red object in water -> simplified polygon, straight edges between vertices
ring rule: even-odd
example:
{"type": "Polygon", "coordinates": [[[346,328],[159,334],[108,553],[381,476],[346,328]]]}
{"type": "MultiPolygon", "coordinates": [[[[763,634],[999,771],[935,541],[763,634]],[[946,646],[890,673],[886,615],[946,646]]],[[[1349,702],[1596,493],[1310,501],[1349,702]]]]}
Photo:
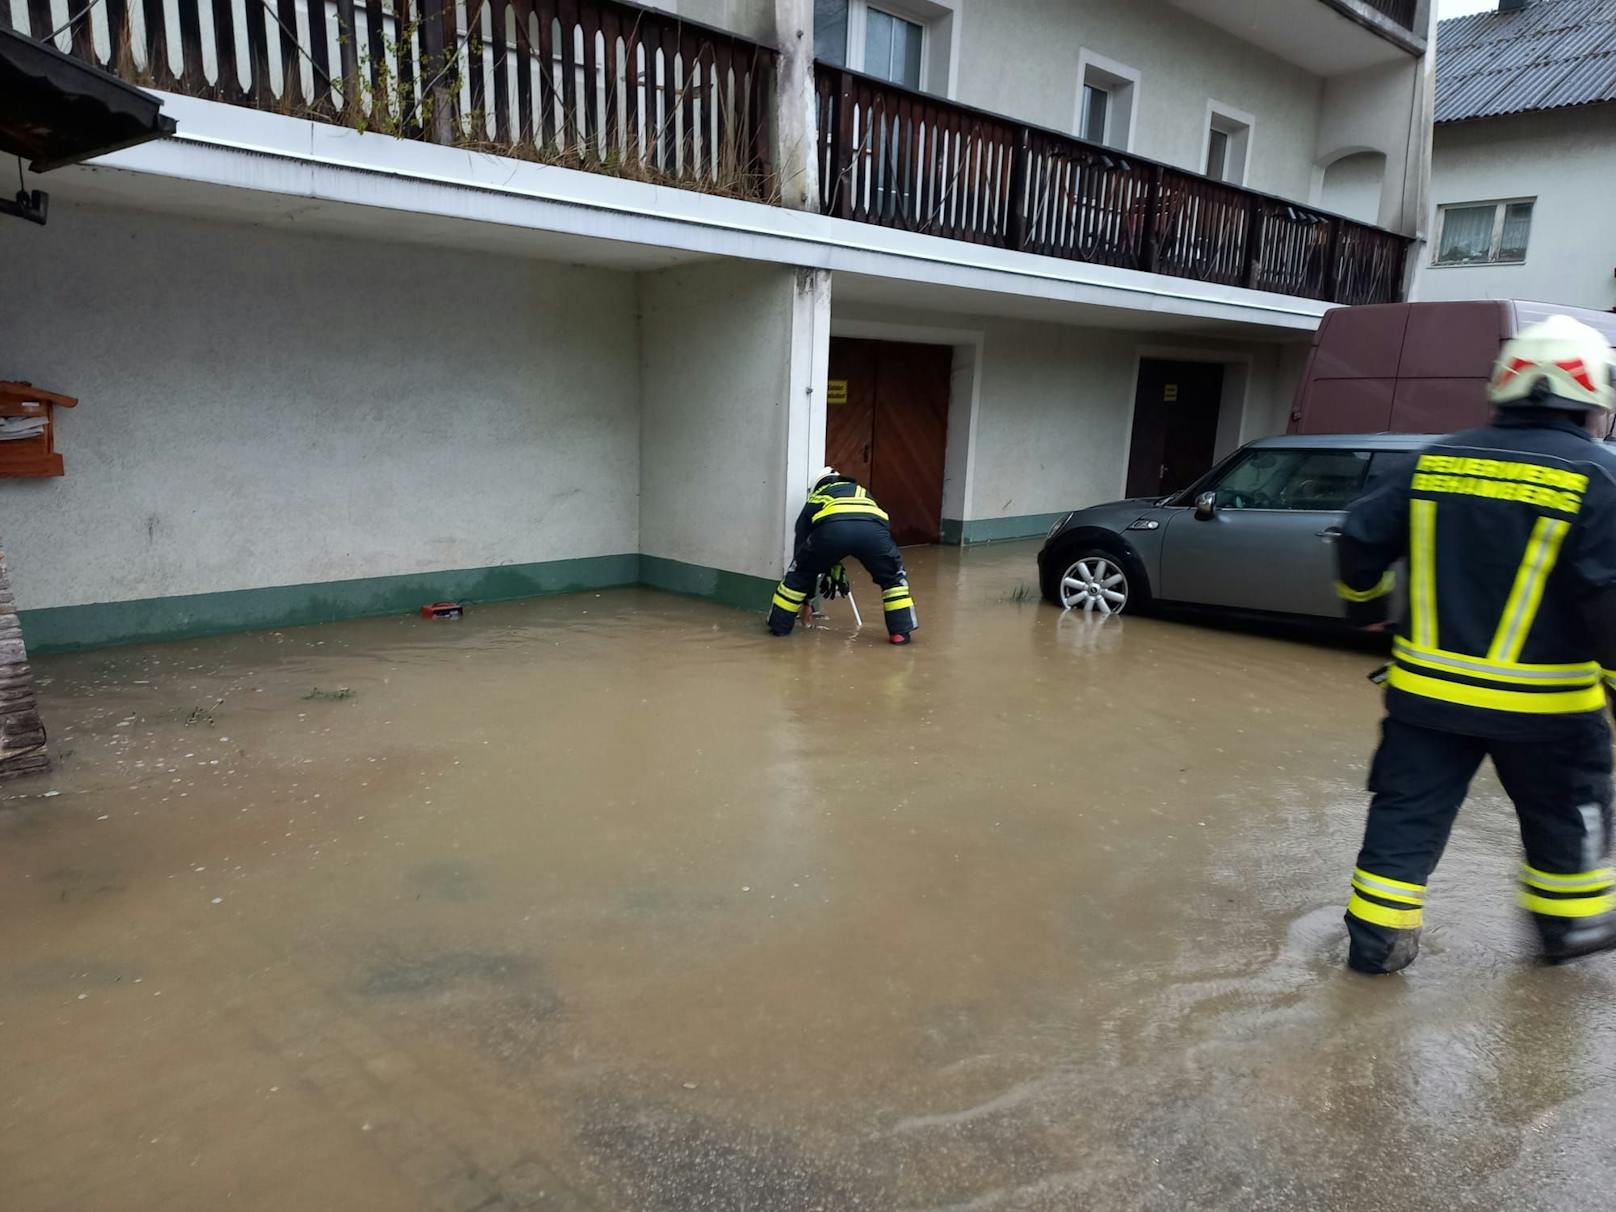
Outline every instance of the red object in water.
{"type": "Polygon", "coordinates": [[[911,641],[910,636],[903,634],[894,634],[889,637],[890,643],[897,645],[908,645],[911,641]]]}
{"type": "Polygon", "coordinates": [[[421,617],[425,619],[459,619],[463,617],[463,604],[452,602],[438,602],[424,605],[420,609],[421,617]]]}

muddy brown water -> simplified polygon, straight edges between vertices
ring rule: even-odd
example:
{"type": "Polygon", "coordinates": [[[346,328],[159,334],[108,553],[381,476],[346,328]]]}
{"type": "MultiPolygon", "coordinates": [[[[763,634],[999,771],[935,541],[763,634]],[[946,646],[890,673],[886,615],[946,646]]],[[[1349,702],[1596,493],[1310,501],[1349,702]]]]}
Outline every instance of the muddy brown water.
{"type": "Polygon", "coordinates": [[[897,1209],[1602,1207],[1616,1199],[1616,960],[1539,970],[1511,906],[1514,821],[1491,780],[1480,783],[1433,884],[1425,953],[1408,975],[1374,982],[1344,973],[1340,914],[1364,808],[1360,786],[1377,719],[1371,652],[1149,618],[1095,622],[1028,601],[1033,546],[913,554],[921,640],[901,651],[836,607],[829,628],[774,642],[745,614],[644,590],[476,608],[457,624],[385,619],[38,660],[58,771],[0,792],[0,1202],[6,1209],[897,1209]]]}

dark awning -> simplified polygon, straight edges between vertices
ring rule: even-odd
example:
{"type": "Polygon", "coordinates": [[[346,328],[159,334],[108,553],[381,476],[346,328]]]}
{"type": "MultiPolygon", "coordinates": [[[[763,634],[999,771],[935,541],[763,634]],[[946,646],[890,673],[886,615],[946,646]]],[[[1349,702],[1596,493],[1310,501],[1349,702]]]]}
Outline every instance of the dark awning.
{"type": "Polygon", "coordinates": [[[100,69],[0,25],[0,152],[29,158],[34,172],[43,172],[171,134],[176,128],[175,121],[160,114],[161,100],[100,69]]]}

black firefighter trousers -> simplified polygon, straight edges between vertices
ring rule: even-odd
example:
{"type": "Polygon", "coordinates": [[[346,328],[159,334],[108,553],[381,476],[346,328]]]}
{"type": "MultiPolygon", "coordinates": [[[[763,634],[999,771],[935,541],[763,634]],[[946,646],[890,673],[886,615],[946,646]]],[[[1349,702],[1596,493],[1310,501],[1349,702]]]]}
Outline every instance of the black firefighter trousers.
{"type": "Polygon", "coordinates": [[[1610,847],[1612,754],[1610,730],[1603,713],[1568,718],[1551,740],[1507,741],[1442,732],[1387,718],[1368,782],[1373,797],[1346,918],[1351,944],[1350,967],[1372,973],[1395,971],[1414,959],[1429,875],[1441,857],[1457,812],[1484,757],[1491,757],[1502,786],[1515,805],[1525,852],[1520,897],[1538,930],[1546,958],[1567,958],[1593,949],[1616,933],[1616,876],[1606,862],[1610,847]]]}
{"type": "Polygon", "coordinates": [[[900,551],[887,527],[874,519],[855,518],[828,520],[810,531],[774,595],[768,625],[777,636],[790,634],[803,606],[814,593],[819,577],[850,557],[857,558],[883,592],[884,617],[889,635],[909,635],[917,626],[913,600],[910,593],[900,551]]]}

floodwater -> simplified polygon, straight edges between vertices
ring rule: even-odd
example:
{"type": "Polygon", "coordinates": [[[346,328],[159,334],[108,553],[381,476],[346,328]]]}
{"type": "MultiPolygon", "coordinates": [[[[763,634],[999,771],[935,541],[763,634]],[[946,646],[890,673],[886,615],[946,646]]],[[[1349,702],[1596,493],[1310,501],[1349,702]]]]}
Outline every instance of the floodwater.
{"type": "Polygon", "coordinates": [[[1373,652],[1177,622],[1066,616],[1031,599],[1033,546],[914,553],[912,574],[923,627],[913,648],[893,649],[835,604],[829,627],[776,642],[743,613],[636,589],[474,609],[459,623],[395,618],[38,660],[58,771],[0,792],[0,1206],[33,1209],[600,1209],[691,1210],[1604,1207],[1616,1186],[1616,958],[1538,969],[1512,906],[1514,820],[1492,781],[1480,783],[1432,886],[1424,955],[1405,976],[1373,980],[1346,973],[1340,916],[1363,813],[1361,785],[1377,718],[1373,652]]]}

